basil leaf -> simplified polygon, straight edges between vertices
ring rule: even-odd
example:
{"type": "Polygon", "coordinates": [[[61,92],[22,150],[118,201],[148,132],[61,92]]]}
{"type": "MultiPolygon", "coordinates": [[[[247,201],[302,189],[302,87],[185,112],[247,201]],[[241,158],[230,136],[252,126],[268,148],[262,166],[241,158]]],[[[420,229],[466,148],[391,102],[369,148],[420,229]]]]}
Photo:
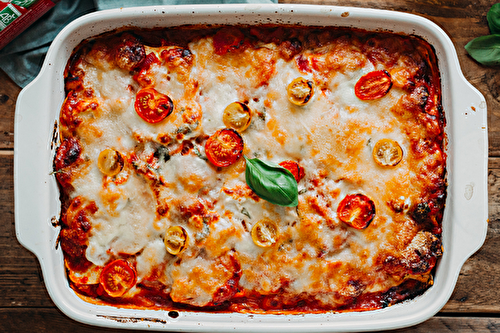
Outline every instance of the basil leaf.
{"type": "Polygon", "coordinates": [[[500,34],[500,3],[495,3],[490,9],[487,14],[487,18],[489,27],[492,34],[500,34]]]}
{"type": "Polygon", "coordinates": [[[247,185],[261,198],[277,205],[293,207],[298,205],[298,188],[296,180],[290,171],[276,164],[269,162],[265,162],[257,158],[249,159],[245,157],[246,163],[246,167],[245,176],[247,185]]]}
{"type": "Polygon", "coordinates": [[[496,65],[500,65],[500,33],[495,35],[482,36],[474,39],[465,45],[465,50],[466,49],[470,56],[480,63],[489,66],[496,65]]]}

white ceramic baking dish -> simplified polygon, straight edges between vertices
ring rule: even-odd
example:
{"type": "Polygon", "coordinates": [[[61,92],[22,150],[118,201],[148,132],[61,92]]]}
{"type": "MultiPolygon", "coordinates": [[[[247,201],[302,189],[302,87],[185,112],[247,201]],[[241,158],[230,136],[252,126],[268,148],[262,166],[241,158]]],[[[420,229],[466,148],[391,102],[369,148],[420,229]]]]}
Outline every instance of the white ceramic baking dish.
{"type": "Polygon", "coordinates": [[[466,259],[482,245],[487,231],[487,141],[486,104],[482,95],[466,81],[460,69],[455,49],[449,38],[435,23],[418,16],[396,12],[356,8],[298,5],[247,5],[215,5],[130,8],[99,12],[85,16],[68,25],[56,38],[50,48],[39,76],[19,94],[15,116],[15,150],[14,161],[16,233],[20,243],[35,254],[39,259],[47,289],[55,304],[69,317],[88,324],[112,327],[184,331],[263,331],[316,332],[385,330],[413,325],[430,318],[444,306],[453,290],[461,268],[466,259]],[[443,225],[444,254],[438,265],[434,285],[420,297],[385,309],[359,313],[287,315],[262,315],[180,312],[176,319],[164,311],[122,309],[106,306],[96,306],[83,301],[69,288],[64,269],[62,251],[55,247],[59,229],[52,226],[51,219],[58,216],[60,210],[59,193],[52,171],[53,152],[51,145],[54,127],[64,97],[63,70],[72,50],[83,39],[117,28],[130,25],[147,28],[174,26],[188,24],[258,24],[263,23],[296,24],[319,26],[340,26],[355,27],[371,30],[387,30],[420,36],[429,42],[436,50],[442,81],[443,103],[447,121],[448,147],[448,194],[443,225]]]}

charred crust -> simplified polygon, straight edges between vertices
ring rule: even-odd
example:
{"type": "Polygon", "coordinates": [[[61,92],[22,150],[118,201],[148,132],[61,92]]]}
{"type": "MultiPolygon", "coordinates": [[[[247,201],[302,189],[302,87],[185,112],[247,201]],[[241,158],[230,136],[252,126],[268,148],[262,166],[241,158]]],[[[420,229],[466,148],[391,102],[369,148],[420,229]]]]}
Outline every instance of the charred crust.
{"type": "Polygon", "coordinates": [[[90,214],[95,214],[98,209],[94,202],[87,203],[80,197],[75,197],[64,214],[61,220],[61,231],[59,237],[61,248],[68,258],[67,263],[70,269],[77,271],[83,271],[90,267],[92,263],[86,259],[85,253],[88,245],[88,238],[90,235],[92,228],[88,216],[90,214]]]}
{"type": "Polygon", "coordinates": [[[428,203],[426,202],[419,202],[415,207],[411,213],[412,218],[418,223],[425,223],[430,220],[430,216],[431,210],[428,203]]]}
{"type": "Polygon", "coordinates": [[[73,90],[74,91],[79,91],[83,90],[83,79],[85,74],[83,70],[81,68],[73,67],[69,70],[69,71],[64,81],[66,90],[69,91],[73,90]]]}
{"type": "Polygon", "coordinates": [[[81,146],[79,142],[76,138],[70,137],[72,138],[65,139],[62,143],[58,148],[54,160],[53,165],[54,173],[61,187],[69,187],[71,181],[72,175],[72,171],[70,167],[78,163],[82,150],[81,146]]]}
{"type": "Polygon", "coordinates": [[[60,147],[57,150],[56,156],[54,162],[54,166],[56,171],[63,168],[68,166],[76,162],[80,156],[82,150],[81,146],[79,142],[76,138],[72,137],[64,140],[60,147]]]}
{"type": "Polygon", "coordinates": [[[303,50],[303,46],[301,41],[300,40],[296,38],[292,38],[292,39],[284,41],[280,44],[280,53],[282,57],[286,60],[290,60],[298,54],[303,50]]]}
{"type": "Polygon", "coordinates": [[[139,65],[143,60],[146,56],[144,45],[136,38],[129,34],[123,34],[121,42],[116,49],[115,60],[116,64],[121,68],[128,71],[131,71],[139,65]]]}
{"type": "Polygon", "coordinates": [[[415,87],[411,93],[411,96],[417,106],[419,106],[423,111],[427,103],[429,96],[429,92],[426,86],[424,85],[419,85],[415,87]]]}

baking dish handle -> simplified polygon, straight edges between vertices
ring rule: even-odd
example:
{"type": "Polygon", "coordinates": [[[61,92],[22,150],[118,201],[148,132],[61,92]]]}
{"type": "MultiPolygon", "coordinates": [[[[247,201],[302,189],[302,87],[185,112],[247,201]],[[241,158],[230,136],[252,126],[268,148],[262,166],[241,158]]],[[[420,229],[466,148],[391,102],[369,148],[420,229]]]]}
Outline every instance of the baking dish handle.
{"type": "Polygon", "coordinates": [[[47,114],[52,114],[54,101],[50,101],[50,91],[54,87],[50,83],[50,75],[43,75],[43,70],[38,77],[22,90],[17,99],[15,118],[14,156],[14,190],[15,212],[15,228],[18,241],[26,248],[37,255],[41,262],[43,250],[51,247],[53,243],[49,239],[53,239],[56,232],[55,228],[47,227],[46,223],[51,224],[50,217],[55,216],[60,208],[54,206],[53,194],[57,197],[58,190],[52,178],[52,164],[47,159],[47,154],[50,154],[52,131],[54,127],[52,120],[47,114]],[[40,219],[49,217],[47,221],[40,221],[40,219]],[[50,238],[46,233],[53,233],[50,238]]]}
{"type": "Polygon", "coordinates": [[[462,263],[481,247],[485,240],[488,226],[488,146],[487,123],[487,108],[485,99],[482,94],[465,79],[460,73],[461,78],[454,81],[459,87],[453,91],[459,91],[453,98],[453,121],[449,123],[450,129],[450,145],[455,146],[449,153],[456,155],[451,158],[454,164],[449,165],[450,178],[449,193],[451,206],[447,213],[451,213],[450,219],[454,247],[453,252],[462,263]]]}

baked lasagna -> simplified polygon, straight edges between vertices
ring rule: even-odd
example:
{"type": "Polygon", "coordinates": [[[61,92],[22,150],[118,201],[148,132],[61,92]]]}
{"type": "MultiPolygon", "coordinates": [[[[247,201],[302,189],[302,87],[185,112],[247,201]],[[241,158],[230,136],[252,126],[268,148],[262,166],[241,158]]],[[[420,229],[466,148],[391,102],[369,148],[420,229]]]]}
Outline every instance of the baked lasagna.
{"type": "Polygon", "coordinates": [[[442,254],[441,227],[446,195],[446,138],[439,72],[433,48],[421,38],[390,33],[326,27],[274,26],[189,26],[154,30],[126,29],[84,40],[73,52],[64,74],[66,96],[58,120],[59,143],[54,158],[54,175],[60,187],[61,208],[59,240],[70,286],[82,299],[95,304],[147,309],[286,314],[375,310],[418,296],[431,286],[437,261],[442,254]]]}

